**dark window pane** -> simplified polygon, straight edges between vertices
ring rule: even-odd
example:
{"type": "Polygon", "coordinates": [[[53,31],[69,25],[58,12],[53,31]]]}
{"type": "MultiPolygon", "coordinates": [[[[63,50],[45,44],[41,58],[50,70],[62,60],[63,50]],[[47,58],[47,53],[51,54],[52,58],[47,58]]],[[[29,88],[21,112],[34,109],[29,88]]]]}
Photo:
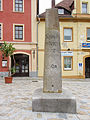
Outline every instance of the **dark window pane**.
{"type": "Polygon", "coordinates": [[[71,36],[64,36],[64,40],[71,40],[71,36]]]}
{"type": "Polygon", "coordinates": [[[87,29],[87,40],[89,40],[90,42],[90,29],[87,29]]]}
{"type": "Polygon", "coordinates": [[[1,9],[1,0],[0,1],[0,11],[1,9]]]}
{"type": "Polygon", "coordinates": [[[1,24],[0,26],[0,40],[1,38],[1,24]]]}

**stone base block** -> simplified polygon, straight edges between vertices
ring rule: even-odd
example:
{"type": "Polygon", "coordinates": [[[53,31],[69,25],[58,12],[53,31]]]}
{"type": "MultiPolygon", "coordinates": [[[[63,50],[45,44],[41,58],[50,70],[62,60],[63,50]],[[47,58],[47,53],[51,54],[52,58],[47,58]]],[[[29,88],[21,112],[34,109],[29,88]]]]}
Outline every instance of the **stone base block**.
{"type": "Polygon", "coordinates": [[[43,93],[43,92],[42,88],[35,90],[34,95],[33,93],[32,104],[32,111],[35,112],[51,112],[66,113],[71,113],[76,114],[76,100],[75,98],[70,91],[64,89],[62,93],[43,93]]]}

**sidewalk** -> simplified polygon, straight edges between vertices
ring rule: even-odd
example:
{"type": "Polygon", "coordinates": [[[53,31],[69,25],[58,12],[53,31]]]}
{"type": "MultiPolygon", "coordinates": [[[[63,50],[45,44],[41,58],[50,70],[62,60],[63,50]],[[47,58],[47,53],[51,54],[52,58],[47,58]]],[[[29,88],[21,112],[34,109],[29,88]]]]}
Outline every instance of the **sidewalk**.
{"type": "Polygon", "coordinates": [[[12,84],[5,84],[3,79],[0,78],[0,120],[90,120],[90,80],[85,79],[87,80],[86,81],[71,79],[72,80],[64,79],[63,80],[63,88],[67,88],[68,89],[75,95],[77,102],[77,114],[72,114],[54,113],[42,113],[32,112],[32,95],[35,89],[42,87],[43,83],[41,79],[34,78],[29,80],[29,79],[22,78],[22,80],[18,78],[18,80],[14,79],[12,84]]]}

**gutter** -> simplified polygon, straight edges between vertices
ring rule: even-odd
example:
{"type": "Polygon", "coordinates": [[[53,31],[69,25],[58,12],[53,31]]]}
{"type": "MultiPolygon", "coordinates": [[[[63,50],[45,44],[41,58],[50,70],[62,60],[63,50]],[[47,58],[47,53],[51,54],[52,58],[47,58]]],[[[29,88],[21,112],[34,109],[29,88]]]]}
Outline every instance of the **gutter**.
{"type": "Polygon", "coordinates": [[[38,73],[38,26],[40,22],[40,18],[38,14],[37,19],[38,17],[37,28],[37,75],[38,73]]]}

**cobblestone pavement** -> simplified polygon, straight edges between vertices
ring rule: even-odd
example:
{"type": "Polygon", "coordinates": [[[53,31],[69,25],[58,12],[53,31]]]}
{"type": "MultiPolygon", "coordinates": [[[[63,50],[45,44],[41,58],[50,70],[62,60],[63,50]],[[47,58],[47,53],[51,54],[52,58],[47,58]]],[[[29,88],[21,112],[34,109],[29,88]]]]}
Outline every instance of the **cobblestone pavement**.
{"type": "Polygon", "coordinates": [[[23,80],[13,80],[13,83],[11,84],[5,84],[3,79],[0,79],[0,120],[90,120],[90,82],[89,80],[84,82],[80,81],[76,81],[72,80],[71,81],[65,80],[63,82],[63,88],[67,88],[75,95],[77,102],[77,114],[55,113],[43,113],[32,112],[32,95],[35,89],[42,87],[43,83],[42,80],[37,81],[33,79],[34,80],[28,80],[24,78],[23,80]]]}

